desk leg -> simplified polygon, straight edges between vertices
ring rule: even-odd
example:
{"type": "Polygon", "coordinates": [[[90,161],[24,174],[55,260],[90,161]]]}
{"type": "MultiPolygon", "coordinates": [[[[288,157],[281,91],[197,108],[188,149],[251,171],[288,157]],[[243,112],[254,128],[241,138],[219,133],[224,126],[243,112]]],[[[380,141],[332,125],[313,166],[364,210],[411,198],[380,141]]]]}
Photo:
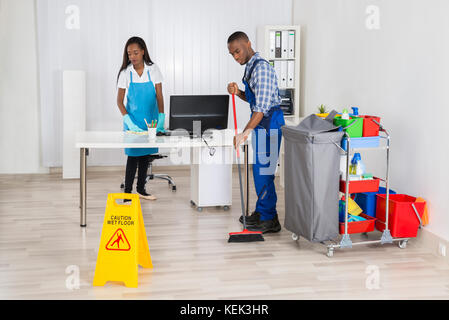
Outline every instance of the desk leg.
{"type": "Polygon", "coordinates": [[[245,200],[246,198],[245,204],[246,202],[245,215],[248,216],[249,216],[249,172],[248,153],[248,145],[246,144],[243,145],[244,157],[245,177],[245,200]]]}
{"type": "Polygon", "coordinates": [[[86,163],[87,149],[85,148],[81,148],[80,151],[80,226],[82,227],[86,227],[86,186],[87,188],[86,181],[86,163]]]}

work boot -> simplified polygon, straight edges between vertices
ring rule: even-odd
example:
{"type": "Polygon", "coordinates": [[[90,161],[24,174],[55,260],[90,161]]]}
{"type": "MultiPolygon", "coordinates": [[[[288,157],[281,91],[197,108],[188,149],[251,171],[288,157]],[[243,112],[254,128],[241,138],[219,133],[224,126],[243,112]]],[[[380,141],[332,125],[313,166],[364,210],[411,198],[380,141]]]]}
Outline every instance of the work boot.
{"type": "Polygon", "coordinates": [[[147,200],[156,200],[157,198],[156,196],[149,194],[144,190],[140,190],[140,192],[138,189],[137,194],[139,194],[139,197],[147,200]]]}
{"type": "Polygon", "coordinates": [[[253,231],[258,231],[264,233],[268,233],[272,232],[273,233],[278,232],[281,230],[281,226],[278,219],[277,215],[271,220],[264,220],[259,222],[258,224],[254,225],[248,227],[248,230],[253,231]]]}
{"type": "MultiPolygon", "coordinates": [[[[260,213],[255,211],[254,210],[250,216],[246,216],[246,224],[247,226],[254,225],[258,224],[260,221],[260,213]]],[[[239,219],[240,223],[244,224],[243,223],[243,216],[240,216],[239,219]]]]}

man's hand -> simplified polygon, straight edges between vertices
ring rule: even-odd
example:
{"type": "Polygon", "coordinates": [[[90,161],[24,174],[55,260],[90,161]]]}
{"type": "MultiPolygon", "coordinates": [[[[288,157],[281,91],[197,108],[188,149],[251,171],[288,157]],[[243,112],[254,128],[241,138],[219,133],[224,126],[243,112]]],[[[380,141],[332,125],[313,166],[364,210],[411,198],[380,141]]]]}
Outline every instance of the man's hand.
{"type": "Polygon", "coordinates": [[[231,82],[233,83],[229,83],[227,89],[229,94],[234,94],[241,99],[241,100],[246,101],[245,91],[240,90],[235,82],[231,82]]]}
{"type": "Polygon", "coordinates": [[[227,88],[228,92],[228,93],[232,95],[233,94],[238,95],[239,91],[238,85],[234,82],[230,83],[229,83],[227,88]]]}
{"type": "Polygon", "coordinates": [[[251,129],[247,129],[240,133],[235,136],[234,137],[234,145],[235,149],[238,149],[241,144],[245,142],[248,138],[249,134],[251,133],[251,129]]]}

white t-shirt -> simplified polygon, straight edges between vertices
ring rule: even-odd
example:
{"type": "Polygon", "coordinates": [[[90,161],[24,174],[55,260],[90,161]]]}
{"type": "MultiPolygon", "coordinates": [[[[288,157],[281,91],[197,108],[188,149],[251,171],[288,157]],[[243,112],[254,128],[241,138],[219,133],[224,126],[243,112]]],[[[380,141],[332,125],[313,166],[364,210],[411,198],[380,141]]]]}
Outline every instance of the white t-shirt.
{"type": "Polygon", "coordinates": [[[117,87],[120,88],[128,89],[131,80],[130,76],[130,72],[132,72],[132,76],[133,82],[140,83],[149,82],[147,71],[149,71],[152,82],[155,84],[161,83],[163,81],[163,77],[158,66],[153,63],[150,67],[144,63],[144,69],[140,77],[132,64],[129,64],[127,68],[120,73],[118,80],[117,87]]]}

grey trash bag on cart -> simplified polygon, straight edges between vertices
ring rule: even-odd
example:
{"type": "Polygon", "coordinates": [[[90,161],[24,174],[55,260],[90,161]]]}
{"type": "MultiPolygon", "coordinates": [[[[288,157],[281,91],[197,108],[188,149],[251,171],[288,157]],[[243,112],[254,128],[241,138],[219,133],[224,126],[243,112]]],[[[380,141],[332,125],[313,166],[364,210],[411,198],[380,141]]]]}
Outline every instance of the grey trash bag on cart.
{"type": "Polygon", "coordinates": [[[319,242],[334,239],[339,235],[338,207],[339,193],[339,176],[340,150],[335,144],[340,145],[344,133],[331,123],[336,112],[332,112],[328,118],[324,120],[313,114],[304,119],[298,126],[282,126],[285,156],[284,160],[285,194],[285,221],[284,225],[286,229],[313,242],[319,242]]]}

